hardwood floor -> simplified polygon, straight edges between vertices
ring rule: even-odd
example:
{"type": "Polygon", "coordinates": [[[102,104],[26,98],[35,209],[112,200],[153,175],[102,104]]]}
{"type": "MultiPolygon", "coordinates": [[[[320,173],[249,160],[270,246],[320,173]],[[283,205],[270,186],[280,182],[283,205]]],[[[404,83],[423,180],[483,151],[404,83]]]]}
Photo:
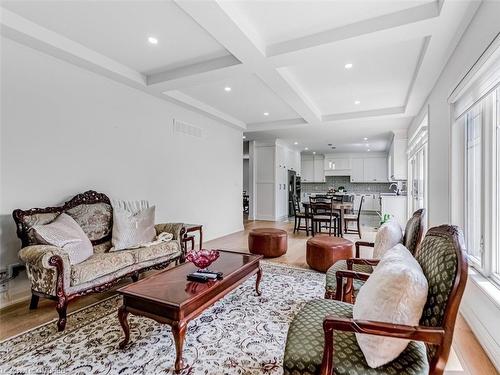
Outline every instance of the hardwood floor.
{"type": "MultiPolygon", "coordinates": [[[[452,352],[449,359],[446,372],[447,375],[499,375],[463,318],[459,316],[456,326],[452,352]]],[[[212,248],[229,249],[247,252],[247,234],[250,229],[260,227],[272,227],[287,230],[289,236],[287,253],[279,258],[271,259],[270,261],[302,267],[307,267],[305,256],[305,243],[308,237],[303,232],[294,235],[292,223],[283,222],[246,221],[245,230],[205,243],[203,247],[212,248]]],[[[56,318],[55,302],[41,299],[37,310],[28,310],[28,301],[8,307],[0,311],[0,340],[11,337],[52,320],[56,318]]],[[[83,307],[88,306],[114,294],[113,290],[103,293],[82,297],[71,302],[68,311],[70,313],[83,307]]],[[[363,239],[374,240],[374,231],[368,225],[364,225],[363,239]]],[[[356,240],[357,236],[347,235],[351,240],[356,240]]],[[[124,281],[115,287],[115,289],[124,284],[130,281],[124,281]]],[[[159,271],[149,271],[148,274],[159,271]]]]}

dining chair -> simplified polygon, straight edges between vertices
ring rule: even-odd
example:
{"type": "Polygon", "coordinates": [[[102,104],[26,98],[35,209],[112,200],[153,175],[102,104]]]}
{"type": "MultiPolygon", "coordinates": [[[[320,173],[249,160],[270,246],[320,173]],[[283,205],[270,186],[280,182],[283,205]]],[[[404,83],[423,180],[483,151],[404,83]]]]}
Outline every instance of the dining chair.
{"type": "Polygon", "coordinates": [[[292,203],[294,218],[294,233],[301,231],[299,230],[304,230],[306,231],[306,235],[309,236],[309,217],[306,213],[301,211],[300,206],[300,199],[297,195],[293,195],[292,198],[292,203]],[[306,220],[305,221],[305,226],[301,226],[302,219],[306,220]]]}
{"type": "Polygon", "coordinates": [[[339,226],[339,215],[333,207],[333,197],[316,197],[309,197],[310,202],[311,222],[311,229],[313,237],[317,232],[321,233],[322,224],[327,228],[330,236],[332,235],[332,228],[334,235],[339,236],[340,234],[338,230],[339,226]]]}
{"type": "Polygon", "coordinates": [[[344,233],[348,233],[357,234],[361,240],[361,229],[360,218],[362,207],[364,200],[364,196],[361,196],[360,204],[357,213],[353,214],[345,214],[344,217],[344,233]],[[355,229],[349,228],[349,223],[350,223],[352,222],[356,223],[356,227],[355,229]]]}

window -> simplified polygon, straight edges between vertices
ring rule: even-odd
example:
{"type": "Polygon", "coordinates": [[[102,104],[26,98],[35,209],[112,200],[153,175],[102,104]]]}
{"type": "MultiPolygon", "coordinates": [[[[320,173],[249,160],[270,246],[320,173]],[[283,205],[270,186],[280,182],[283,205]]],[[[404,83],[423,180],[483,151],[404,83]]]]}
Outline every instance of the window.
{"type": "Polygon", "coordinates": [[[409,141],[408,154],[408,213],[409,217],[417,210],[421,208],[427,208],[428,190],[427,186],[428,160],[428,137],[427,133],[428,125],[428,118],[426,115],[409,141]]]}
{"type": "Polygon", "coordinates": [[[466,76],[462,79],[449,98],[454,119],[451,129],[451,189],[450,193],[452,222],[464,228],[465,243],[470,265],[475,268],[484,276],[500,285],[500,103],[500,37],[498,37],[482,55],[466,76]]]}
{"type": "Polygon", "coordinates": [[[465,201],[466,205],[466,246],[469,254],[474,262],[481,266],[483,247],[484,246],[482,231],[483,226],[482,215],[482,147],[481,143],[482,125],[482,101],[469,111],[466,115],[465,125],[466,131],[466,197],[465,201]]]}

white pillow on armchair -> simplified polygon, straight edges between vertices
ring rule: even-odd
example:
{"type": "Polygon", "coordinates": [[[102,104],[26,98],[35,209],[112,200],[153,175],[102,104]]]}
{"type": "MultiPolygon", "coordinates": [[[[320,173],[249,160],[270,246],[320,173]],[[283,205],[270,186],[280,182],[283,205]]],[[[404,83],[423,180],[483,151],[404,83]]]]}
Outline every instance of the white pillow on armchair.
{"type": "Polygon", "coordinates": [[[385,223],[378,229],[374,243],[373,258],[376,259],[381,259],[382,257],[387,251],[403,241],[403,232],[401,226],[396,220],[392,219],[385,223]]]}

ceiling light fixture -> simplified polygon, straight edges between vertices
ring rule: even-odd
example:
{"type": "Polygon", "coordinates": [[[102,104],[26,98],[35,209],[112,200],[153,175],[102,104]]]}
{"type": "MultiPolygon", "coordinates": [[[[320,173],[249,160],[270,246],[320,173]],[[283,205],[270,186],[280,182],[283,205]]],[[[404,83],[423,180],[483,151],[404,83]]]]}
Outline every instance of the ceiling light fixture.
{"type": "Polygon", "coordinates": [[[246,139],[246,136],[244,135],[241,137],[244,139],[246,139]]]}
{"type": "Polygon", "coordinates": [[[317,153],[313,151],[313,154],[315,154],[317,153]]]}
{"type": "Polygon", "coordinates": [[[372,150],[368,149],[367,148],[367,152],[370,152],[372,150]]]}
{"type": "Polygon", "coordinates": [[[157,45],[158,43],[158,39],[154,37],[150,36],[149,38],[148,36],[148,41],[150,44],[157,45]]]}
{"type": "Polygon", "coordinates": [[[223,89],[227,92],[230,92],[232,90],[231,87],[227,86],[223,89]]]}
{"type": "Polygon", "coordinates": [[[364,137],[363,140],[366,141],[369,139],[366,137],[364,137]]]}
{"type": "Polygon", "coordinates": [[[308,147],[305,147],[306,152],[308,149],[309,151],[308,147]]]}
{"type": "Polygon", "coordinates": [[[298,145],[298,142],[294,142],[294,145],[298,145]]]}
{"type": "Polygon", "coordinates": [[[357,99],[354,103],[354,104],[359,105],[360,103],[359,99],[358,101],[357,99]]]}
{"type": "Polygon", "coordinates": [[[350,69],[354,66],[353,65],[352,63],[348,63],[344,65],[345,69],[350,69]]]}
{"type": "Polygon", "coordinates": [[[269,116],[269,112],[264,112],[263,115],[265,116],[269,116]]]}

